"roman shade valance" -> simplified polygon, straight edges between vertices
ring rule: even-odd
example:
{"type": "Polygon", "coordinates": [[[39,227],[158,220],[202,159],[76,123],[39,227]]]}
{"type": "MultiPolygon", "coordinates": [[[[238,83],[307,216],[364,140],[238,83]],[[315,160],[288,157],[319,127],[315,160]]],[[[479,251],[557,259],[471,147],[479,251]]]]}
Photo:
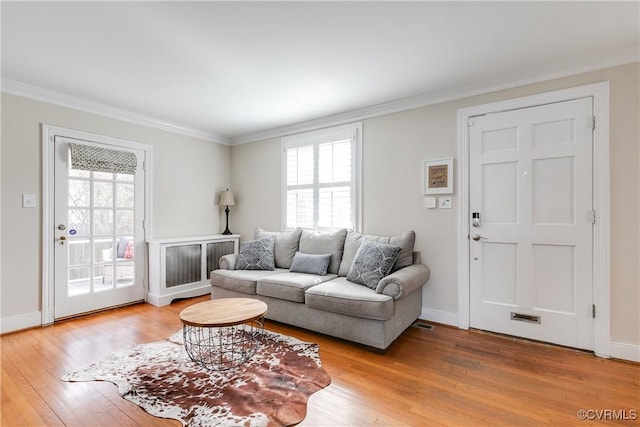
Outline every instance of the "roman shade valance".
{"type": "Polygon", "coordinates": [[[127,174],[135,174],[137,166],[137,158],[135,153],[131,152],[72,143],[70,145],[72,169],[100,172],[127,174]]]}

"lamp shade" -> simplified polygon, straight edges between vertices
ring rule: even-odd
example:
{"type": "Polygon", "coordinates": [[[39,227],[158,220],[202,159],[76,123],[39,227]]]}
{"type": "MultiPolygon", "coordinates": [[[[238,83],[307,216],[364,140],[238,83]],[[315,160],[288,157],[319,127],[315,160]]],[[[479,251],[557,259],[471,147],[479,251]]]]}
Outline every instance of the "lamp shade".
{"type": "Polygon", "coordinates": [[[228,189],[225,191],[221,191],[220,194],[220,198],[219,205],[222,206],[234,206],[235,204],[233,192],[228,189]]]}

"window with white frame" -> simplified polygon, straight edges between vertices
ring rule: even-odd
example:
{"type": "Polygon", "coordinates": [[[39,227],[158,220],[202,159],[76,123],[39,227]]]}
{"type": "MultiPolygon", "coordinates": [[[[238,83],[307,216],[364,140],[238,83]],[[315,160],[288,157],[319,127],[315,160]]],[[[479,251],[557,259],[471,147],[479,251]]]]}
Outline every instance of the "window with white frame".
{"type": "Polygon", "coordinates": [[[289,229],[299,227],[317,229],[326,229],[345,228],[353,230],[360,230],[360,147],[361,123],[320,130],[283,138],[283,165],[283,229],[289,229]]]}

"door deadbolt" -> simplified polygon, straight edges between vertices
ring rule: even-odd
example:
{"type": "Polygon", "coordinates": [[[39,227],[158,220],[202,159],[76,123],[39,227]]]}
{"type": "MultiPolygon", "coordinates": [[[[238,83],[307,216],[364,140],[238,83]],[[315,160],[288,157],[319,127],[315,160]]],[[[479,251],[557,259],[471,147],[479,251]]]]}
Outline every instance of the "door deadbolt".
{"type": "Polygon", "coordinates": [[[480,218],[480,213],[478,212],[473,212],[472,215],[472,226],[475,227],[480,227],[481,223],[480,218]]]}
{"type": "Polygon", "coordinates": [[[62,231],[66,229],[66,226],[63,224],[59,224],[57,227],[57,229],[62,231]]]}

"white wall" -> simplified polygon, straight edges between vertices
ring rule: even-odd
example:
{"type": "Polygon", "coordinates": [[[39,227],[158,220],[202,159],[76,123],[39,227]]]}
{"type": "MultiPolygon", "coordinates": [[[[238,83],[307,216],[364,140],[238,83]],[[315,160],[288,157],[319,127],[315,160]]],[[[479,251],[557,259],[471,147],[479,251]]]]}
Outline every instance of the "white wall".
{"type": "MultiPolygon", "coordinates": [[[[428,284],[423,289],[423,313],[435,321],[457,324],[458,295],[457,248],[456,244],[457,230],[456,216],[459,205],[458,194],[454,194],[453,209],[425,210],[422,189],[423,160],[457,156],[457,111],[461,108],[604,81],[610,81],[611,214],[611,337],[614,342],[640,346],[640,277],[639,256],[640,180],[639,169],[640,151],[639,64],[637,63],[463,99],[369,119],[363,122],[363,229],[365,233],[389,235],[412,229],[417,233],[416,250],[421,251],[424,263],[430,267],[432,274],[428,284]]],[[[232,186],[239,200],[233,211],[234,231],[249,239],[256,225],[269,229],[280,229],[280,138],[232,147],[232,186]]]]}
{"type": "Polygon", "coordinates": [[[215,205],[216,194],[230,185],[230,147],[78,111],[2,93],[1,127],[1,254],[0,312],[4,331],[6,325],[24,325],[35,321],[38,325],[41,308],[42,242],[42,180],[41,123],[108,136],[151,145],[153,150],[152,238],[215,234],[222,231],[224,226],[219,207],[215,205]],[[38,209],[25,209],[21,207],[21,196],[25,193],[37,194],[38,209]]]}

